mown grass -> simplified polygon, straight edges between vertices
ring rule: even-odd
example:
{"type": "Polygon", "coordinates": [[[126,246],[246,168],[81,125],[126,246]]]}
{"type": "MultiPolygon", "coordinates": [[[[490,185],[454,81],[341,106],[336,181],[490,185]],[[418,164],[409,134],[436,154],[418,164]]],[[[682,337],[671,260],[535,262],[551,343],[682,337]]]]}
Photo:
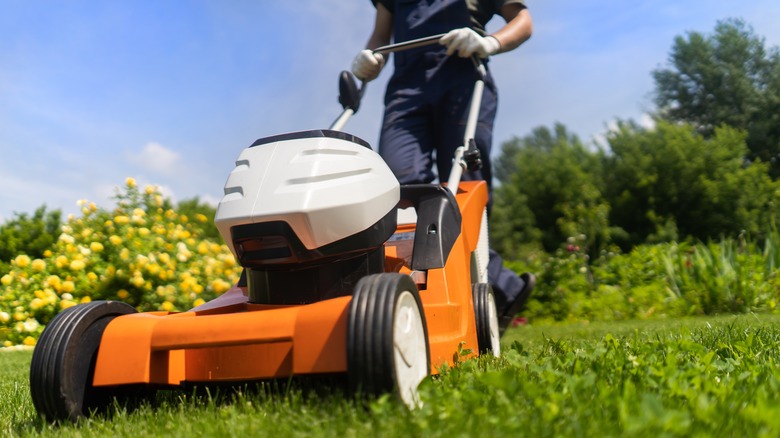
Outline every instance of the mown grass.
{"type": "Polygon", "coordinates": [[[284,382],[220,393],[163,393],[131,413],[119,405],[109,414],[72,425],[52,426],[37,418],[28,394],[27,369],[32,354],[25,350],[0,353],[0,436],[47,436],[344,436],[642,436],[778,436],[780,432],[780,328],[780,317],[745,315],[701,318],[522,327],[507,333],[502,357],[466,361],[422,383],[423,408],[411,412],[387,396],[364,405],[346,396],[341,387],[284,382]]]}

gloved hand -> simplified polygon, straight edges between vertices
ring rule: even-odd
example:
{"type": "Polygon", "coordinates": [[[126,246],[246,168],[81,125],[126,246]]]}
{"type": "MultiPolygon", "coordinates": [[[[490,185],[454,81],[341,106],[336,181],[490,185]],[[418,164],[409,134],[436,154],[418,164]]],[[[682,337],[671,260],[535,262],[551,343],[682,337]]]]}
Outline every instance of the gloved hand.
{"type": "Polygon", "coordinates": [[[486,58],[498,52],[500,48],[500,43],[495,37],[489,36],[483,37],[470,28],[465,27],[450,31],[439,40],[441,44],[447,47],[447,54],[451,55],[457,51],[459,57],[468,58],[475,54],[482,58],[486,58]]]}
{"type": "Polygon", "coordinates": [[[376,78],[379,74],[385,63],[384,57],[380,54],[375,54],[370,50],[364,48],[354,59],[352,65],[352,73],[360,80],[368,82],[376,78]]]}

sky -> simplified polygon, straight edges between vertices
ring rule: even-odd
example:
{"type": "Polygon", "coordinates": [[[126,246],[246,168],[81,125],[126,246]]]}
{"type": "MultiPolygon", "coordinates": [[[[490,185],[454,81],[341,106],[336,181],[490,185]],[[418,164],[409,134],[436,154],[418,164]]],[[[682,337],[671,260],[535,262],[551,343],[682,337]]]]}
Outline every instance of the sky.
{"type": "MultiPolygon", "coordinates": [[[[216,206],[238,153],[259,138],[291,131],[327,128],[339,114],[337,82],[339,71],[349,69],[354,56],[365,44],[373,24],[374,10],[370,0],[165,0],[100,1],[0,0],[0,223],[43,205],[69,214],[78,212],[77,201],[86,199],[106,208],[113,207],[112,197],[128,176],[136,179],[141,186],[154,185],[175,201],[197,197],[216,206]]],[[[720,0],[601,0],[593,3],[568,0],[527,0],[534,24],[534,36],[520,48],[493,58],[490,65],[499,90],[499,108],[494,131],[494,156],[506,140],[527,135],[536,127],[561,123],[585,141],[597,141],[617,119],[645,121],[652,108],[652,70],[665,67],[675,37],[693,31],[710,34],[719,19],[742,18],[772,47],[780,46],[780,1],[758,0],[737,3],[720,0]]],[[[378,139],[384,89],[393,68],[388,67],[368,87],[359,111],[344,129],[375,145],[378,139]]],[[[488,24],[488,31],[496,31],[504,22],[497,16],[488,24]]]]}

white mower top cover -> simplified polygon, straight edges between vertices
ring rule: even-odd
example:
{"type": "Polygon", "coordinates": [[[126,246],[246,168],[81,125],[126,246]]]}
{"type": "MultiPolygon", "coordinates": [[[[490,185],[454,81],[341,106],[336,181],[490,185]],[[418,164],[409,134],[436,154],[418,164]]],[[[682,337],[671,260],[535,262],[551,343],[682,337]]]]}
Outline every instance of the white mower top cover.
{"type": "Polygon", "coordinates": [[[275,221],[286,221],[307,249],[315,249],[368,229],[396,207],[400,199],[400,184],[381,157],[357,137],[337,131],[318,130],[279,135],[259,140],[241,152],[225,184],[224,195],[217,208],[215,222],[223,239],[237,258],[231,235],[231,228],[235,226],[275,221]]]}

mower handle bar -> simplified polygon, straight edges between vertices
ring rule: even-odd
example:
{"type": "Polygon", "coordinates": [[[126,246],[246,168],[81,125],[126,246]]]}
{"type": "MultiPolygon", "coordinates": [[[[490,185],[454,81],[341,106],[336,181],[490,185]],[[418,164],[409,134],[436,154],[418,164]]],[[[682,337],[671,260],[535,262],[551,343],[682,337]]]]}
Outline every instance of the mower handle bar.
{"type": "Polygon", "coordinates": [[[433,44],[438,42],[445,34],[439,34],[430,36],[387,45],[379,47],[373,50],[373,53],[382,55],[394,52],[402,51],[433,44]]]}
{"type": "MultiPolygon", "coordinates": [[[[463,173],[467,167],[464,155],[467,148],[475,148],[474,141],[479,110],[487,74],[484,62],[476,56],[471,57],[478,75],[473,93],[464,134],[463,145],[458,147],[453,158],[453,166],[448,179],[448,188],[455,194],[463,173]]],[[[430,36],[382,46],[372,50],[374,54],[384,55],[395,52],[436,44],[445,34],[439,34],[430,36]]],[[[357,111],[357,108],[345,108],[344,111],[330,128],[340,130],[351,116],[357,111]]],[[[362,80],[358,93],[360,99],[365,92],[366,82],[362,80]]]]}

